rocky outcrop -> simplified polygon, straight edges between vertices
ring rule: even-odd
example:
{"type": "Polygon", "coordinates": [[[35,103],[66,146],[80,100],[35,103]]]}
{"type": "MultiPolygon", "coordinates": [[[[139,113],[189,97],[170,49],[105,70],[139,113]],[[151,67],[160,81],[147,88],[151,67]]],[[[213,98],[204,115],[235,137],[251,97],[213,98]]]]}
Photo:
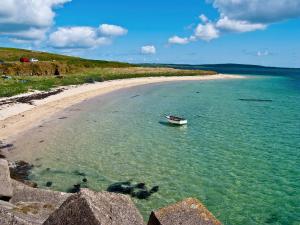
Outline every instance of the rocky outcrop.
{"type": "Polygon", "coordinates": [[[84,224],[95,225],[143,225],[144,223],[142,217],[134,205],[130,198],[124,195],[112,193],[105,192],[99,193],[94,192],[87,189],[82,189],[79,194],[75,194],[67,199],[61,206],[61,207],[52,214],[43,225],[80,225],[84,224]]]}
{"type": "Polygon", "coordinates": [[[148,225],[222,225],[197,199],[189,198],[188,199],[170,206],[160,209],[151,213],[149,220],[148,225]]]}
{"type": "Polygon", "coordinates": [[[72,72],[74,70],[74,66],[66,63],[60,62],[49,62],[27,63],[21,63],[17,62],[19,63],[11,63],[1,64],[0,67],[0,74],[19,76],[47,76],[65,74],[72,72]]]}
{"type": "Polygon", "coordinates": [[[10,174],[9,170],[8,163],[6,160],[2,159],[0,159],[0,198],[8,198],[12,197],[13,193],[13,191],[11,183],[10,174]]]}

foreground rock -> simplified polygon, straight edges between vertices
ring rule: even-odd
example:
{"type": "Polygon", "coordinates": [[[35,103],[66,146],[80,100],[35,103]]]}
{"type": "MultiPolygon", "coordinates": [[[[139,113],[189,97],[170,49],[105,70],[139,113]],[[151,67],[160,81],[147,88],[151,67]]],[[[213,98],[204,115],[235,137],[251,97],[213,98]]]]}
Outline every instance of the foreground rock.
{"type": "MultiPolygon", "coordinates": [[[[97,193],[87,189],[80,189],[81,186],[75,185],[79,192],[75,194],[64,193],[34,188],[28,186],[21,182],[11,179],[12,174],[21,180],[26,179],[31,166],[27,163],[19,162],[11,166],[11,173],[10,175],[8,162],[0,158],[0,225],[144,225],[143,218],[133,203],[129,196],[116,193],[104,192],[97,193]]],[[[186,200],[159,210],[152,212],[149,220],[148,225],[220,225],[220,223],[200,202],[195,199],[186,199],[186,200]]],[[[147,198],[152,194],[158,191],[160,187],[156,186],[148,190],[144,182],[133,185],[128,182],[122,182],[110,186],[110,191],[119,192],[124,192],[141,199],[147,198]]],[[[87,182],[87,178],[83,178],[83,184],[87,182]]]]}
{"type": "Polygon", "coordinates": [[[0,225],[11,225],[9,224],[17,225],[42,225],[49,216],[56,210],[57,210],[66,199],[71,196],[70,194],[40,189],[32,188],[23,184],[23,183],[13,180],[11,180],[13,192],[13,196],[9,202],[0,201],[0,225]]]}
{"type": "Polygon", "coordinates": [[[6,160],[0,159],[0,199],[7,198],[8,198],[12,197],[13,193],[12,185],[11,184],[10,173],[8,165],[8,163],[6,160]]]}
{"type": "Polygon", "coordinates": [[[81,225],[85,224],[94,225],[142,225],[144,224],[142,216],[140,214],[129,197],[123,195],[112,193],[105,192],[99,193],[94,192],[87,189],[82,189],[79,193],[74,195],[70,197],[62,204],[60,208],[53,213],[47,220],[43,225],[81,225]]]}
{"type": "Polygon", "coordinates": [[[160,209],[151,213],[149,220],[148,225],[221,225],[221,224],[198,200],[192,198],[188,198],[188,199],[170,206],[160,209]]]}
{"type": "Polygon", "coordinates": [[[13,213],[12,210],[5,207],[2,207],[0,204],[0,224],[3,225],[36,225],[35,223],[31,223],[25,220],[20,218],[13,213]]]}
{"type": "Polygon", "coordinates": [[[19,202],[42,202],[48,205],[51,205],[54,209],[60,207],[60,206],[67,198],[71,196],[71,194],[60,192],[59,192],[48,190],[33,188],[23,184],[23,183],[13,180],[12,179],[13,193],[13,197],[10,199],[10,203],[15,204],[19,202]]]}
{"type": "Polygon", "coordinates": [[[44,220],[53,212],[53,209],[46,204],[45,203],[37,202],[27,202],[25,203],[21,202],[16,205],[1,205],[0,203],[0,224],[3,225],[42,225],[44,220]]]}

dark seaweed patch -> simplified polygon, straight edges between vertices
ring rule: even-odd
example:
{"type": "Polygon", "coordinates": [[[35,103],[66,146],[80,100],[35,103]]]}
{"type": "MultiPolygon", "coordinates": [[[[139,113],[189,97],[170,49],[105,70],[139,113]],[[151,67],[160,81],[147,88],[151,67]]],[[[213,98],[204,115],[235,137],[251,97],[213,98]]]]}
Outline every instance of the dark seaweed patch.
{"type": "Polygon", "coordinates": [[[278,215],[274,213],[273,213],[266,219],[265,223],[270,224],[271,224],[275,223],[279,221],[278,215]]]}
{"type": "Polygon", "coordinates": [[[0,105],[3,105],[15,103],[15,102],[28,104],[32,105],[34,103],[31,101],[35,100],[39,100],[44,99],[50,96],[58,94],[64,91],[64,89],[59,89],[57,90],[46,92],[39,93],[26,96],[13,98],[6,100],[4,100],[0,101],[0,105]]]}
{"type": "Polygon", "coordinates": [[[57,119],[61,120],[69,118],[65,116],[64,116],[57,119]]]}
{"type": "Polygon", "coordinates": [[[0,142],[0,150],[3,149],[11,148],[15,145],[11,144],[1,144],[0,142]]]}
{"type": "Polygon", "coordinates": [[[83,172],[81,172],[77,170],[76,170],[72,172],[74,175],[81,176],[85,177],[87,175],[83,172]]]}
{"type": "Polygon", "coordinates": [[[241,101],[256,102],[273,102],[273,100],[267,99],[238,99],[241,101]]]}
{"type": "Polygon", "coordinates": [[[50,181],[49,181],[46,183],[46,187],[51,187],[53,183],[50,181]]]}

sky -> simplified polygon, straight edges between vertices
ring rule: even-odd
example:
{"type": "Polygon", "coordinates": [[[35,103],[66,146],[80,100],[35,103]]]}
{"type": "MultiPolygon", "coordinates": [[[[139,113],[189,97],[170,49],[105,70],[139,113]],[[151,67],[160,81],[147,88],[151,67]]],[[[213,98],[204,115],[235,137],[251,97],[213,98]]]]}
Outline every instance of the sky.
{"type": "Polygon", "coordinates": [[[300,68],[300,0],[162,0],[154,0],[150,1],[142,0],[12,0],[1,0],[0,15],[0,46],[31,49],[33,50],[46,51],[95,59],[122,61],[136,63],[212,64],[221,63],[231,63],[252,64],[269,66],[296,67],[300,68]]]}

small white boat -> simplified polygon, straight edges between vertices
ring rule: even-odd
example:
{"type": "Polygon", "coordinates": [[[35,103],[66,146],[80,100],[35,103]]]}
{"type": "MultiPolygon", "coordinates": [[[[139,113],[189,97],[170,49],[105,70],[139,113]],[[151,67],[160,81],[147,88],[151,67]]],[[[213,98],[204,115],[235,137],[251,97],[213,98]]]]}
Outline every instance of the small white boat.
{"type": "Polygon", "coordinates": [[[177,125],[185,125],[187,124],[187,120],[183,118],[178,117],[170,115],[167,115],[166,117],[169,123],[177,125]]]}

